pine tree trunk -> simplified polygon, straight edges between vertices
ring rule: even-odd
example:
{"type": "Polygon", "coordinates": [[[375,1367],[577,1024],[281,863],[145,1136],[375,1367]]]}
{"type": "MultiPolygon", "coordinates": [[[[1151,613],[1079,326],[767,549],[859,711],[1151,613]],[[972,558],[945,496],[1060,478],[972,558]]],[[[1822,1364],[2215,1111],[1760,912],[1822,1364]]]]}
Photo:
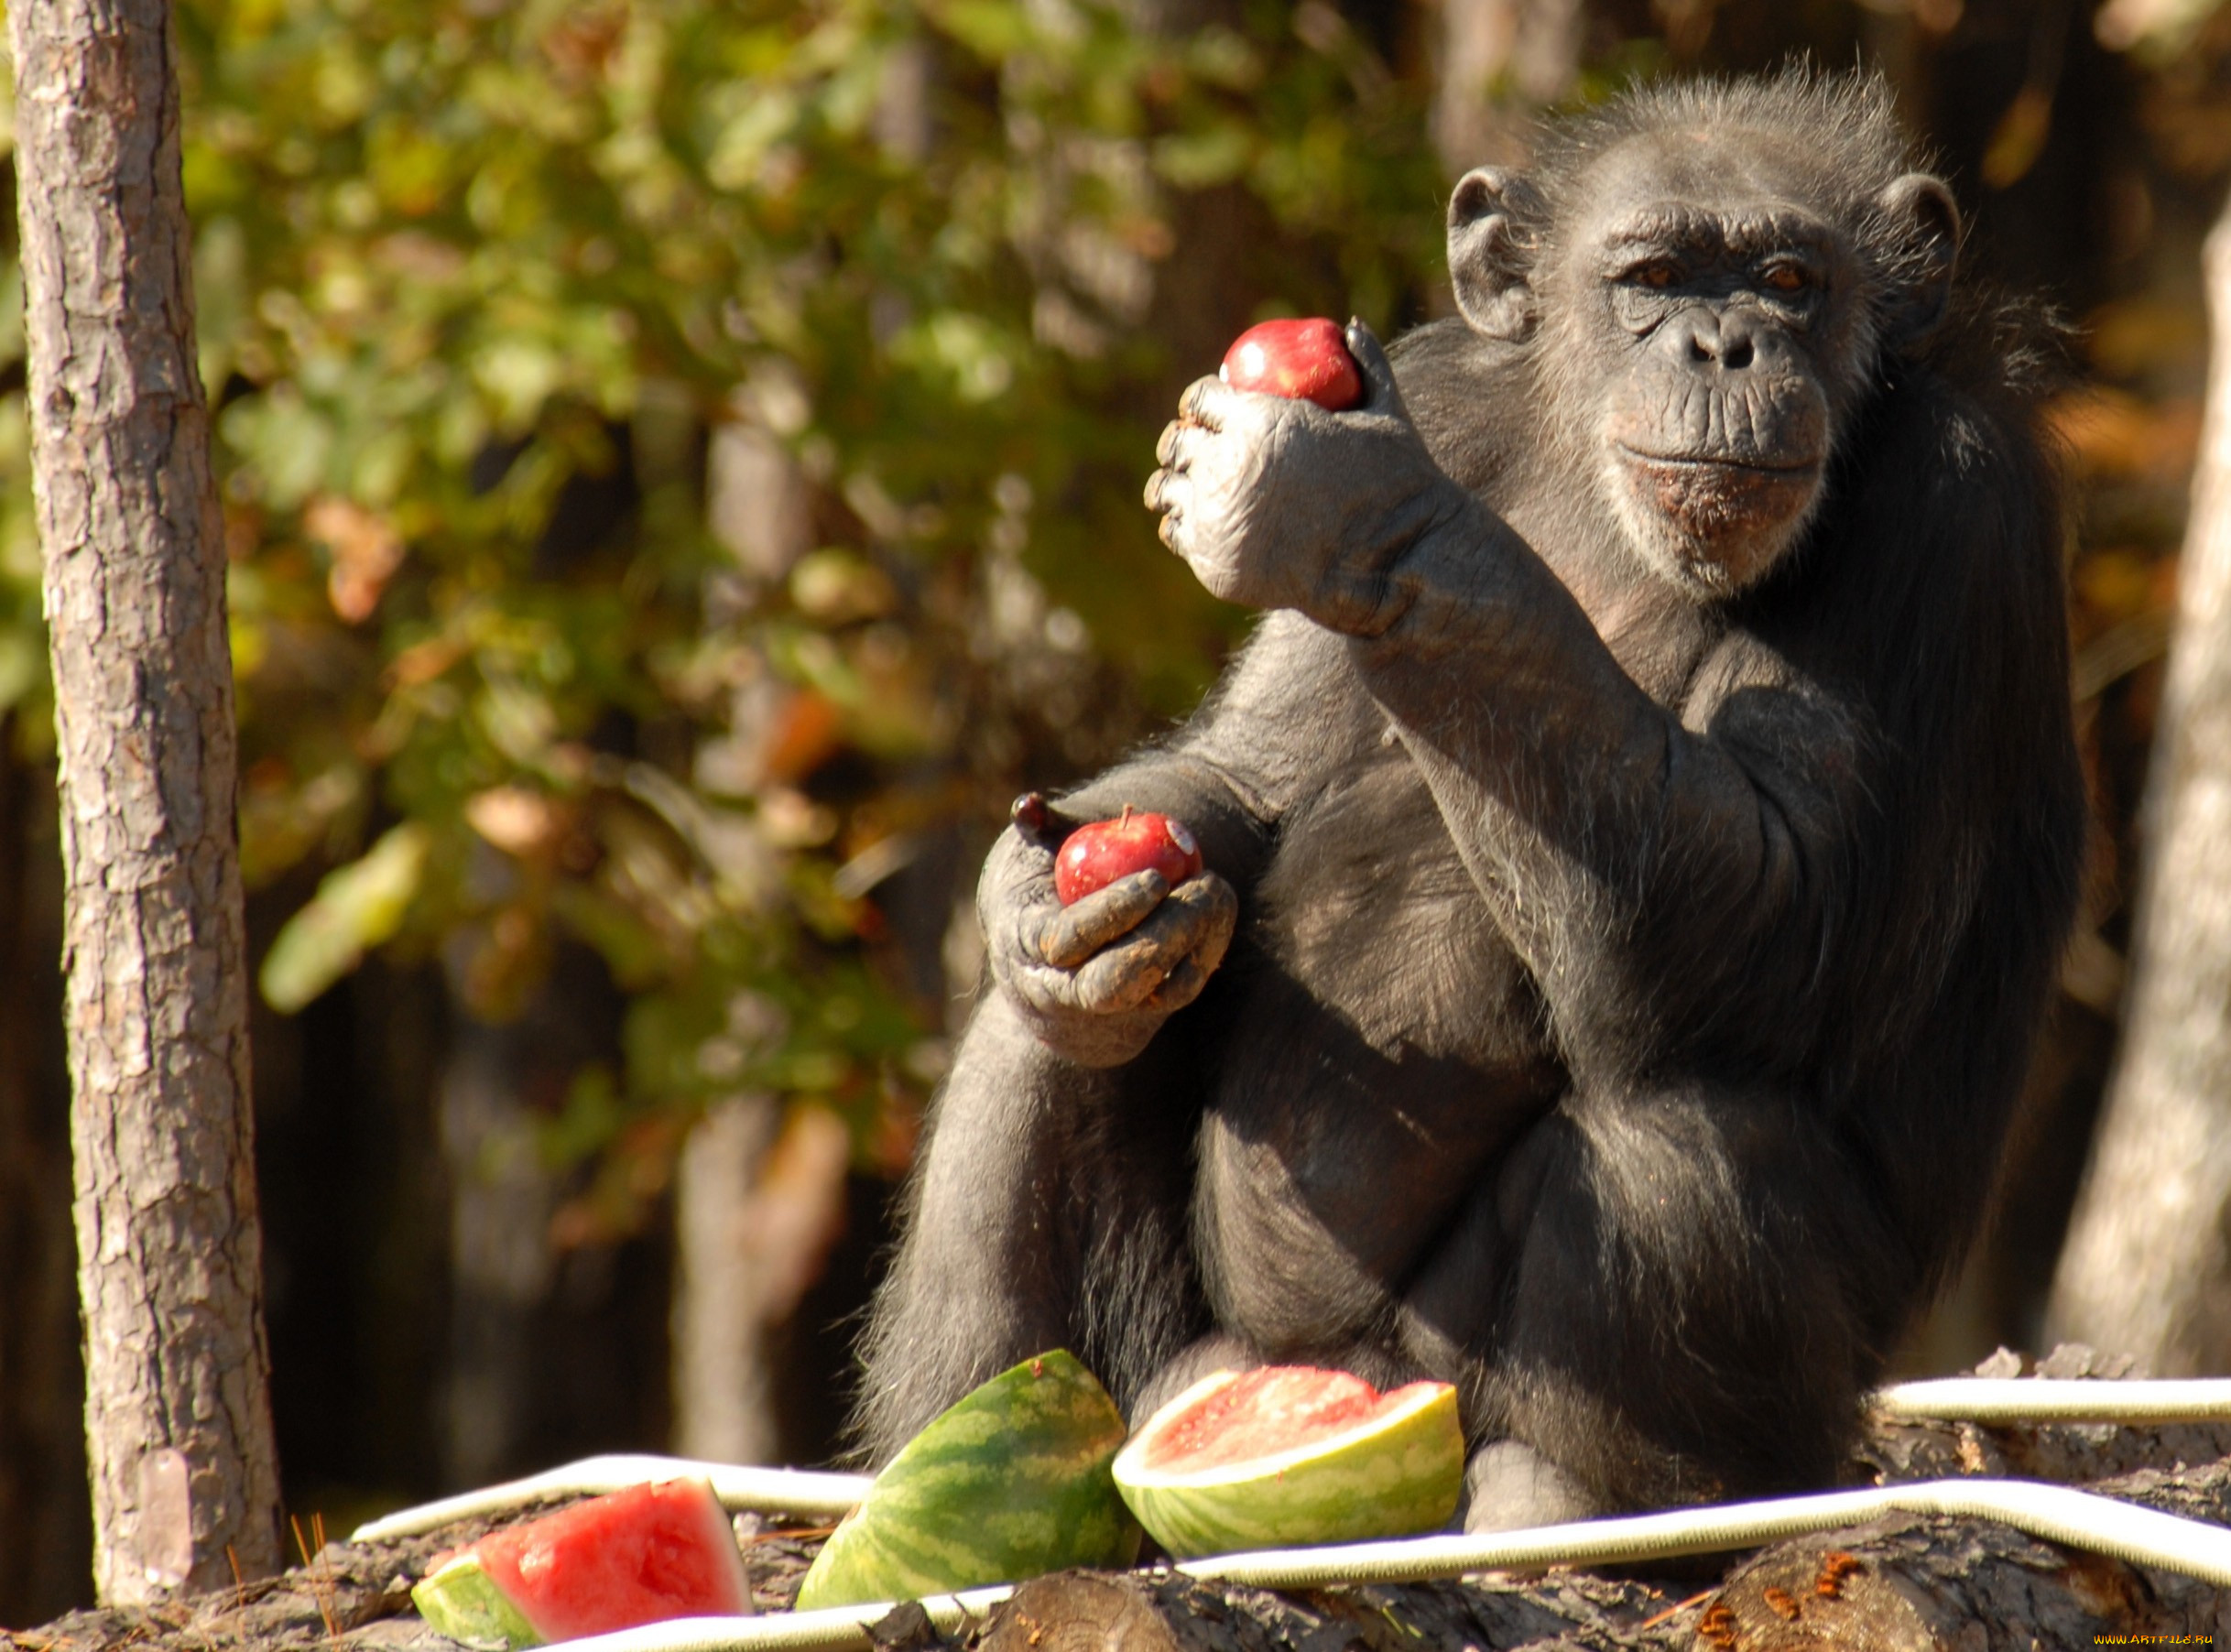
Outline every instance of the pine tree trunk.
{"type": "MultiPolygon", "coordinates": [[[[770,1463],[784,1461],[769,1342],[776,1321],[796,1304],[769,1279],[768,1267],[790,1273],[793,1258],[767,1255],[753,1235],[767,1224],[756,1219],[755,1200],[782,1120],[776,1097],[746,1093],[718,1103],[693,1127],[681,1151],[674,1189],[675,1267],[671,1316],[672,1445],[682,1455],[740,1463],[770,1463]]],[[[731,418],[712,429],[706,459],[707,527],[734,560],[707,582],[706,616],[714,624],[733,623],[733,613],[786,574],[812,548],[810,484],[797,460],[771,430],[762,404],[770,397],[741,389],[732,400],[731,418]]],[[[761,762],[786,701],[772,672],[759,671],[732,690],[727,731],[698,752],[698,777],[719,789],[745,792],[767,782],[761,762]]],[[[893,119],[888,93],[878,105],[879,119],[893,119]]]]}
{"type": "Polygon", "coordinates": [[[87,1362],[87,1431],[95,1526],[95,1583],[103,1600],[126,1602],[268,1570],[277,1563],[278,1488],[269,1413],[252,1143],[244,922],[236,850],[235,752],[222,529],[210,467],[208,409],[198,375],[179,138],[179,96],[165,0],[19,0],[11,6],[34,470],[56,700],[67,912],[65,944],[77,1233],[87,1362]]]}
{"type": "Polygon", "coordinates": [[[2122,1049],[2087,1175],[2059,1266],[2050,1315],[2054,1335],[2135,1355],[2160,1375],[2231,1372],[2231,209],[2208,237],[2204,264],[2215,334],[2208,408],[2180,573],[2179,613],[2145,807],[2148,865],[2141,881],[2122,1049]]]}

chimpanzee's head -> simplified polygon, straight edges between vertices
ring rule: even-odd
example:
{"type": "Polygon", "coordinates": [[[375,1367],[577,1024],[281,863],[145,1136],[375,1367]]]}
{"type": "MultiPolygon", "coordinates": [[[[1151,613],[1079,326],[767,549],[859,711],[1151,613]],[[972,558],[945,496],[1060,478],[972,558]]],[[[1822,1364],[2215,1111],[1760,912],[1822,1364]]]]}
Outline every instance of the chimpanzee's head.
{"type": "Polygon", "coordinates": [[[1758,581],[1801,537],[1822,496],[1831,457],[1855,408],[1880,379],[1884,356],[1914,345],[1946,310],[1960,231],[1959,212],[1942,180],[1913,169],[1881,83],[1798,76],[1778,84],[1692,84],[1641,93],[1565,132],[1529,177],[1485,167],[1462,179],[1449,206],[1449,260],[1458,304],[1473,328],[1531,350],[1550,439],[1583,462],[1627,541],[1651,569],[1703,599],[1730,595],[1758,581]],[[1819,120],[1793,133],[1787,115],[1794,94],[1819,120]]]}

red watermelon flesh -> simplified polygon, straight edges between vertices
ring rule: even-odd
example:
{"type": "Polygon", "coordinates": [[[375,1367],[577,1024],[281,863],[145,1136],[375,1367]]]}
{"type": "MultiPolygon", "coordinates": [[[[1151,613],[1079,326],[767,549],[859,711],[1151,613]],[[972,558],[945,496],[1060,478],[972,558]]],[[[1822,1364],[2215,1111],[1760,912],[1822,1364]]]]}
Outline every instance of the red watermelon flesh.
{"type": "Polygon", "coordinates": [[[1139,1466],[1154,1472],[1186,1473],[1258,1460],[1340,1433],[1401,1407],[1420,1393],[1442,1385],[1416,1383],[1382,1394],[1369,1383],[1347,1372],[1294,1366],[1269,1366],[1246,1372],[1155,1430],[1142,1444],[1139,1466]]]}
{"type": "Polygon", "coordinates": [[[685,1479],[629,1487],[482,1538],[471,1550],[484,1570],[547,1642],[680,1617],[750,1614],[752,1609],[747,1579],[728,1518],[706,1481],[685,1479]]]}

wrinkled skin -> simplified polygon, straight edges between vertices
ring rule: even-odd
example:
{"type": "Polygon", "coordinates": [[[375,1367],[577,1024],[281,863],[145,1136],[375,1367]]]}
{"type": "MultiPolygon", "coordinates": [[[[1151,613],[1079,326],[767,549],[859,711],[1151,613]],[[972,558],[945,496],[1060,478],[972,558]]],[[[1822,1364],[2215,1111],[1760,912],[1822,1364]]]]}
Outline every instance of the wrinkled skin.
{"type": "Polygon", "coordinates": [[[1342,1365],[1383,1385],[1429,1376],[1458,1383],[1472,1454],[1465,1521],[1477,1529],[1834,1480],[1862,1388],[1973,1234],[2071,916],[2084,814],[2068,718],[2054,488],[2027,387],[1956,349],[1995,323],[1947,321],[1959,219],[1941,182],[1904,169],[1879,94],[1796,82],[1643,94],[1563,146],[1538,179],[1475,171],[1450,202],[1450,267],[1461,314],[1385,350],[1351,328],[1366,397],[1344,413],[1196,382],[1161,439],[1145,495],[1165,541],[1215,594],[1270,615],[1205,706],[1178,735],[1060,801],[1071,821],[1149,807],[1188,821],[1211,871],[1171,890],[1150,875],[1050,910],[1052,829],[1003,838],[979,886],[992,980],[939,1102],[898,1258],[869,1325],[862,1434],[876,1459],[1000,1363],[1065,1342],[1095,1365],[1134,1418],[1211,1368],[1273,1361],[1342,1365]]]}
{"type": "Polygon", "coordinates": [[[1159,871],[1136,872],[1064,908],[1054,892],[1053,858],[1066,834],[1085,818],[1067,819],[1040,806],[1034,819],[1024,820],[997,845],[984,887],[1001,898],[986,899],[980,913],[993,979],[1049,1047],[1084,1067],[1111,1066],[1132,1059],[1169,1015],[1192,1002],[1223,958],[1234,929],[1238,903],[1228,881],[1212,872],[1194,876],[1174,889],[1159,871]]]}

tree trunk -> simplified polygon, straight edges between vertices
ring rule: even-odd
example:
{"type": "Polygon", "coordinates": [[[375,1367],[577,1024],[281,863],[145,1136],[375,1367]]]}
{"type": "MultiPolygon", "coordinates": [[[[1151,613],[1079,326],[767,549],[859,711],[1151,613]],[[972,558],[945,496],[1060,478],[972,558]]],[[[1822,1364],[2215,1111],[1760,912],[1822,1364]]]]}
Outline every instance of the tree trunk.
{"type": "Polygon", "coordinates": [[[1453,179],[1479,164],[1521,166],[1528,159],[1525,124],[1537,111],[1569,95],[1578,77],[1585,10],[1582,0],[1441,0],[1431,134],[1448,176],[1453,179]]]}
{"type": "Polygon", "coordinates": [[[2209,235],[2204,257],[2214,341],[2208,408],[2180,572],[2178,617],[2146,801],[2147,864],[2140,884],[2122,1050],[2056,1277],[2050,1312],[2051,1334],[2135,1355],[2160,1375],[2231,1371],[2231,208],[2209,235]]]}
{"type": "Polygon", "coordinates": [[[824,1266],[830,1246],[843,1231],[850,1137],[840,1121],[823,1108],[795,1108],[788,1118],[770,1096],[746,1095],[720,1103],[695,1126],[684,1148],[676,1183],[677,1260],[673,1325],[674,1449],[681,1455],[739,1463],[778,1463],[790,1459],[774,1392],[781,1331],[824,1266]]]}
{"type": "MultiPolygon", "coordinates": [[[[785,1221],[782,1189],[763,1186],[783,1119],[777,1097],[745,1093],[717,1103],[694,1125],[680,1152],[674,1198],[676,1259],[671,1319],[672,1447],[682,1455],[738,1463],[773,1463],[784,1457],[769,1340],[825,1255],[829,1223],[809,1232],[785,1221]],[[803,1255],[780,1254],[784,1242],[808,1245],[803,1255]]],[[[706,524],[734,562],[709,578],[703,599],[710,625],[731,624],[812,548],[811,484],[778,429],[801,416],[805,392],[786,375],[769,369],[766,379],[734,395],[728,418],[711,431],[706,460],[706,524]]],[[[695,759],[700,785],[741,795],[768,782],[763,760],[790,697],[772,670],[760,668],[731,690],[727,730],[702,745],[695,759]]],[[[928,141],[918,130],[923,97],[896,97],[887,86],[877,114],[886,144],[928,141]]],[[[841,1224],[844,1159],[841,1152],[819,1192],[841,1224]]],[[[924,72],[917,50],[899,59],[924,72]]]]}
{"type": "Polygon", "coordinates": [[[99,1594],[122,1603],[266,1571],[277,1563],[278,1487],[269,1412],[252,1142],[244,918],[236,854],[234,736],[221,524],[210,466],[208,410],[198,375],[179,138],[179,97],[164,0],[21,0],[11,7],[34,473],[57,707],[76,1220],[87,1368],[87,1428],[99,1594]]]}
{"type": "Polygon", "coordinates": [[[452,973],[452,1031],[438,1088],[439,1130],[449,1192],[450,1330],[440,1403],[441,1418],[441,1479],[445,1487],[471,1486],[522,1472],[535,1458],[547,1415],[560,1408],[537,1403],[553,1386],[538,1332],[559,1268],[550,1240],[550,1223],[559,1197],[555,1176],[535,1147],[536,1114],[527,1097],[523,1072],[529,1037],[517,1024],[494,1026],[474,1017],[452,973]]]}

